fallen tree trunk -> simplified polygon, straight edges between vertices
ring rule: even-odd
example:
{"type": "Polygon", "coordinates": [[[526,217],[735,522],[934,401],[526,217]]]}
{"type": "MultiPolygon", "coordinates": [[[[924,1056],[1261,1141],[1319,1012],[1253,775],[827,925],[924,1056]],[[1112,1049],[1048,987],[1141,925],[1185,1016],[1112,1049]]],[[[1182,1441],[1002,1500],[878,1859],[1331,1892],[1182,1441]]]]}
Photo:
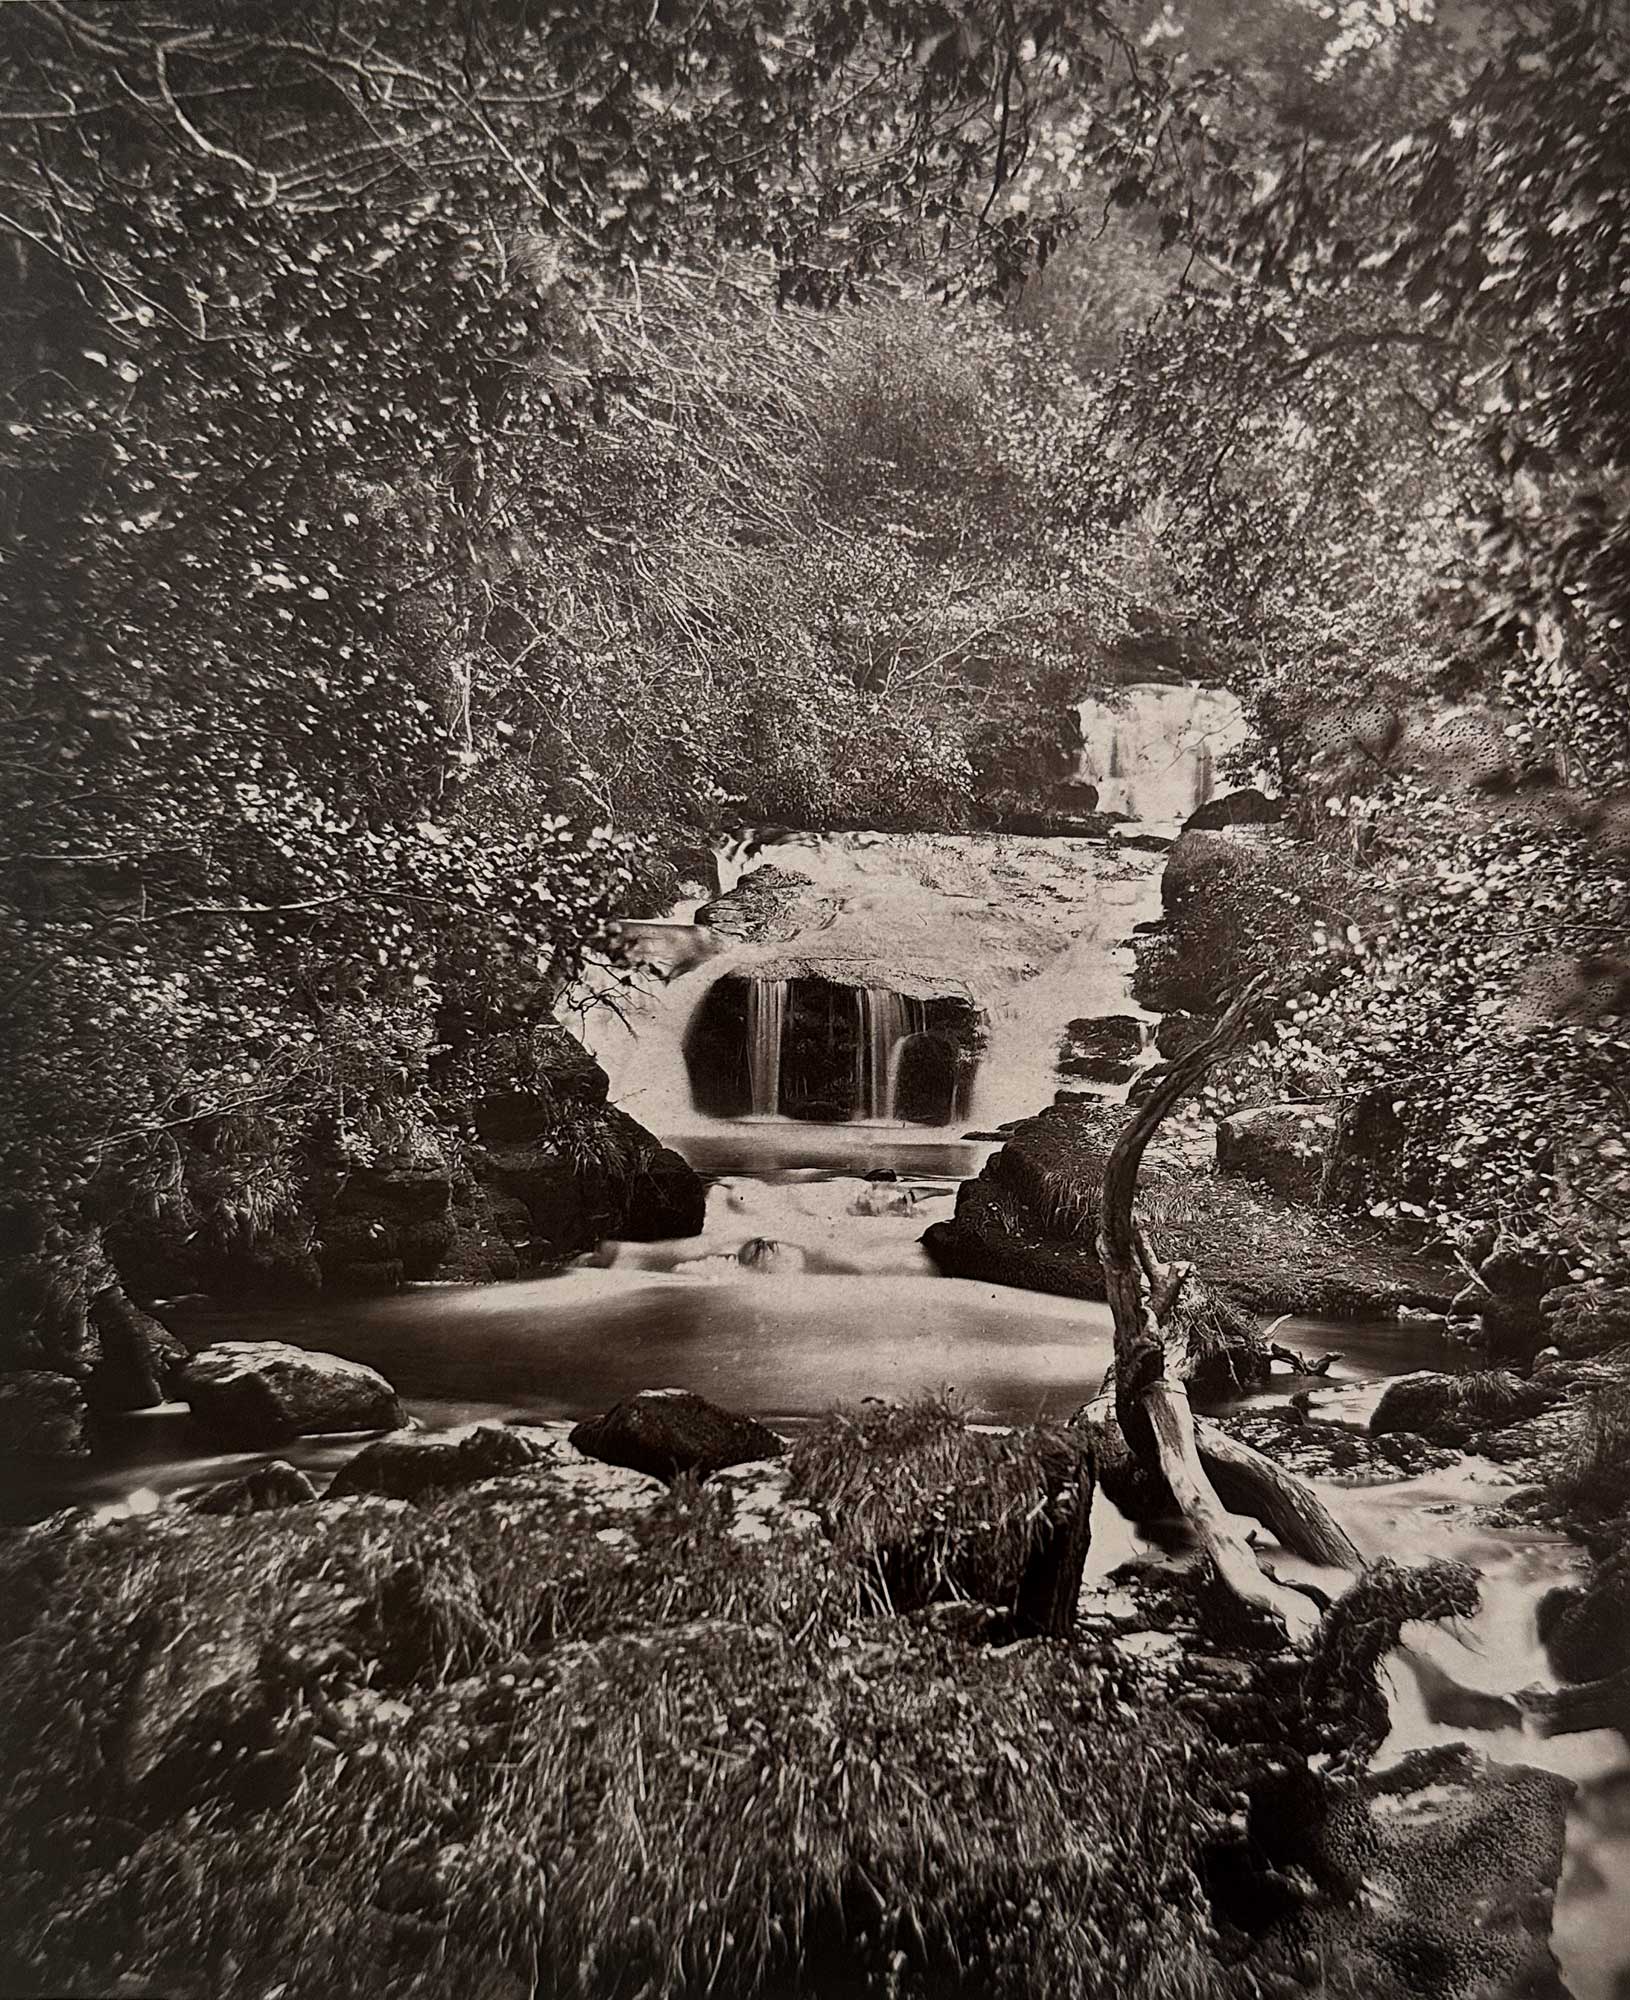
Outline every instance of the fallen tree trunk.
{"type": "Polygon", "coordinates": [[[1269,1530],[1288,1552],[1320,1564],[1357,1572],[1365,1566],[1359,1549],[1305,1481],[1285,1471],[1265,1455],[1238,1440],[1213,1422],[1194,1420],[1200,1460],[1220,1498],[1234,1512],[1251,1516],[1269,1530]]]}
{"type": "MultiPolygon", "coordinates": [[[[1210,1035],[1171,1063],[1120,1131],[1106,1163],[1099,1205],[1097,1245],[1115,1328],[1114,1395],[1118,1424],[1132,1450],[1163,1477],[1217,1576],[1235,1598],[1277,1620],[1290,1632],[1305,1634],[1316,1620],[1308,1599],[1265,1576],[1236,1517],[1223,1506],[1202,1456],[1186,1388],[1196,1362],[1188,1332],[1204,1295],[1188,1264],[1161,1261],[1134,1215],[1136,1186],[1143,1155],[1156,1129],[1179,1099],[1203,1080],[1215,1062],[1243,1039],[1267,996],[1267,981],[1258,979],[1236,998],[1210,1035]]],[[[1270,1485],[1253,1456],[1249,1467],[1234,1459],[1227,1472],[1296,1536],[1339,1555],[1343,1565],[1358,1562],[1357,1551],[1308,1487],[1277,1470],[1270,1485]]],[[[1213,1452],[1214,1465],[1227,1456],[1213,1452]]]]}
{"type": "MultiPolygon", "coordinates": [[[[1192,1419],[1200,1462],[1220,1502],[1231,1512],[1255,1519],[1291,1554],[1320,1565],[1357,1572],[1365,1567],[1362,1553],[1305,1482],[1205,1418],[1192,1419]]],[[[1102,1489],[1117,1506],[1145,1518],[1155,1515],[1175,1497],[1156,1469],[1131,1452],[1117,1422],[1113,1394],[1107,1391],[1081,1409],[1072,1422],[1091,1436],[1102,1489]]]]}

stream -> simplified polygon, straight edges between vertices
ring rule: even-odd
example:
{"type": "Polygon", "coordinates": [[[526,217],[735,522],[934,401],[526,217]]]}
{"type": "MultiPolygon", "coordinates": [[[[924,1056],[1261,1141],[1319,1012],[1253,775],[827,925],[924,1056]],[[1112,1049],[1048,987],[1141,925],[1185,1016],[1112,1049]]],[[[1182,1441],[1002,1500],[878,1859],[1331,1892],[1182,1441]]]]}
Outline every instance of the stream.
{"type": "MultiPolygon", "coordinates": [[[[760,857],[807,875],[832,906],[817,936],[719,940],[695,930],[692,904],[639,924],[647,971],[611,1005],[583,1009],[581,1031],[612,1078],[612,1097],[712,1178],[704,1234],[671,1243],[609,1243],[561,1274],[482,1287],[416,1286],[392,1296],[230,1312],[196,1304],[171,1315],[189,1341],[274,1336],[370,1363],[390,1378],[418,1422],[437,1429],[484,1418],[581,1418],[638,1389],[680,1385],[773,1422],[805,1419],[834,1402],[950,1388],[988,1420],[1063,1419],[1098,1390],[1112,1350],[1108,1307],[937,1275],[918,1241],[994,1149],[999,1123],[1036,1111],[1054,1096],[1060,1032],[1076,1017],[1144,1017],[1128,996],[1131,926],[1159,915],[1159,852],[1114,853],[1102,843],[981,836],[839,836],[760,857]],[[698,1076],[691,1027],[708,992],[726,979],[777,986],[746,1011],[742,1110],[730,1117],[697,1109],[714,1082],[698,1076]],[[903,1116],[888,1079],[904,1074],[903,1042],[932,1036],[936,1002],[979,1023],[949,1059],[961,1064],[939,1121],[903,1116]],[[796,1058],[839,1112],[825,1118],[775,1112],[796,1058]],[[818,1009],[804,990],[841,977],[858,992],[905,994],[914,1004],[835,1006],[825,985],[818,1009]]],[[[1410,1644],[1465,1686],[1505,1693],[1551,1677],[1533,1628],[1538,1598],[1579,1567],[1579,1552],[1559,1537],[1489,1528],[1482,1517],[1515,1483],[1495,1465],[1471,1458],[1453,1470],[1371,1487],[1324,1482],[1323,1495],[1366,1554],[1467,1560],[1483,1574],[1483,1610],[1465,1628],[1411,1628],[1410,1644]]],[[[1496,1759],[1548,1765],[1578,1782],[1555,1921],[1555,1945],[1575,2000],[1622,2000],[1630,1985],[1630,1757],[1612,1732],[1544,1740],[1512,1727],[1475,1732],[1471,1740],[1496,1759]]],[[[73,1502],[134,1513],[263,1461],[269,1454],[201,1455],[178,1405],[119,1419],[96,1462],[33,1483],[29,1514],[73,1502]]],[[[1466,1353],[1422,1325],[1290,1323],[1275,1336],[1293,1348],[1342,1351],[1323,1387],[1342,1389],[1343,1420],[1363,1421],[1367,1389],[1409,1369],[1464,1367],[1466,1353]]],[[[1393,1730],[1381,1758],[1468,1733],[1432,1720],[1429,1687],[1401,1654],[1390,1665],[1393,1730]]],[[[1201,779],[1159,770],[1149,724],[1131,757],[1122,710],[1122,747],[1109,760],[1150,795],[1194,796],[1201,779]]],[[[1100,1576],[1144,1544],[1099,1498],[1090,1571],[1100,1576]]],[[[333,1470],[358,1441],[306,1440],[279,1453],[315,1473],[333,1470]]],[[[1308,1381],[1282,1373],[1256,1399],[1283,1400],[1308,1381]]]]}

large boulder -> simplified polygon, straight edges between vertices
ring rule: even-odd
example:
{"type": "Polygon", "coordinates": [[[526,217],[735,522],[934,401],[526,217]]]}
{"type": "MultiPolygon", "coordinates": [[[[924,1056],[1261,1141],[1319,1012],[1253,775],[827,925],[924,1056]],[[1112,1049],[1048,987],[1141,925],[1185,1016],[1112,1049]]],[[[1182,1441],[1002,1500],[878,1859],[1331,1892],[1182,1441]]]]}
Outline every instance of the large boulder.
{"type": "Polygon", "coordinates": [[[1556,1390],[1498,1369],[1456,1376],[1420,1371],[1390,1381],[1369,1421],[1372,1436],[1408,1432],[1447,1445],[1466,1446],[1482,1433],[1499,1430],[1541,1414],[1561,1400],[1556,1390]]]}
{"type": "Polygon", "coordinates": [[[554,1455],[550,1441],[530,1436],[521,1428],[482,1423],[462,1433],[441,1435],[406,1429],[372,1442],[340,1468],[327,1490],[330,1499],[361,1493],[375,1493],[394,1498],[411,1499],[529,1470],[554,1455]]]}
{"type": "Polygon", "coordinates": [[[1560,1586],[1547,1593],[1538,1606],[1536,1627],[1557,1675],[1572,1681],[1596,1680],[1630,1669],[1630,1540],[1623,1541],[1581,1584],[1560,1586]]]}
{"type": "Polygon", "coordinates": [[[1278,1104],[1237,1111],[1219,1122],[1216,1133],[1216,1157],[1219,1171],[1257,1182],[1287,1199],[1312,1202],[1319,1198],[1325,1163],[1325,1140],[1334,1123],[1329,1115],[1299,1104],[1278,1104]]]}
{"type": "Polygon", "coordinates": [[[1067,1024],[1061,1043],[1057,1067],[1061,1074],[1095,1082],[1114,1084],[1127,1082],[1143,1046],[1144,1025],[1137,1017],[1123,1014],[1076,1019],[1067,1024]]]}
{"type": "Polygon", "coordinates": [[[47,1370],[29,1369],[0,1374],[0,1456],[50,1460],[80,1458],[91,1450],[87,1434],[87,1408],[82,1386],[70,1376],[47,1370]]]}
{"type": "Polygon", "coordinates": [[[570,1443],[586,1456],[669,1480],[689,1471],[704,1475],[733,1465],[780,1456],[786,1449],[785,1440],[766,1426],[682,1389],[640,1391],[599,1417],[579,1423],[570,1434],[570,1443]]]}
{"type": "Polygon", "coordinates": [[[1547,1291],[1540,1302],[1548,1345],[1555,1346],[1565,1360],[1587,1360],[1630,1344],[1630,1287],[1601,1284],[1570,1284],[1547,1291]]]}
{"type": "MultiPolygon", "coordinates": [[[[1249,1313],[1374,1318],[1408,1305],[1442,1312],[1455,1287],[1442,1267],[1398,1249],[1372,1228],[1325,1211],[1293,1205],[1242,1180],[1198,1169],[1161,1143],[1158,1133],[1139,1176],[1139,1205],[1153,1238],[1166,1254],[1191,1260],[1209,1290],[1249,1313]]],[[[953,1216],[930,1227],[921,1241],[940,1268],[951,1275],[1102,1301],[1105,1280],[1096,1253],[1097,1199],[1107,1155],[1126,1112],[1122,1106],[1078,1100],[1016,1124],[978,1176],[960,1184],[953,1216]]]]}
{"type": "Polygon", "coordinates": [[[400,1428],[405,1416],[393,1387],[380,1373],[360,1363],[274,1340],[218,1343],[195,1354],[180,1377],[179,1390],[199,1428],[218,1441],[243,1448],[275,1446],[300,1436],[400,1428]]]}
{"type": "Polygon", "coordinates": [[[1285,805],[1282,799],[1270,798],[1256,787],[1247,787],[1210,798],[1183,821],[1182,832],[1220,831],[1239,826],[1262,826],[1276,823],[1284,817],[1285,805]]]}
{"type": "Polygon", "coordinates": [[[1362,1892],[1355,1900],[1314,1904],[1302,1983],[1309,1991],[1328,1991],[1323,1968],[1340,1964],[1340,1992],[1389,2000],[1568,2000],[1550,1942],[1552,1904],[1562,1862],[1572,1781],[1533,1767],[1492,1763],[1461,1743],[1412,1752],[1396,1765],[1364,1780],[1349,1812],[1353,1871],[1362,1877],[1362,1892]]]}

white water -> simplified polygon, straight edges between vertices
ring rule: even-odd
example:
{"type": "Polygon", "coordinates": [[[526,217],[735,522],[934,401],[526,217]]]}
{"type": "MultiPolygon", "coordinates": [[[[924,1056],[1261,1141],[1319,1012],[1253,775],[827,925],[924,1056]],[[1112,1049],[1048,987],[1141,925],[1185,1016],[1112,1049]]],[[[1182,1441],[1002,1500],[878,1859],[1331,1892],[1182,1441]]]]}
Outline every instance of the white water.
{"type": "Polygon", "coordinates": [[[1078,707],[1084,746],[1078,758],[1077,777],[1098,787],[1098,810],[1123,814],[1146,825],[1175,826],[1214,795],[1237,788],[1223,773],[1223,760],[1247,743],[1250,731],[1238,698],[1227,689],[1147,683],[1087,698],[1078,707]]]}
{"type": "Polygon", "coordinates": [[[893,1121],[902,1046],[923,1024],[915,1003],[930,992],[965,997],[979,1009],[987,1035],[966,1113],[942,1128],[910,1127],[912,1137],[955,1147],[967,1129],[987,1131],[1046,1106],[1060,1085],[1055,1063],[1063,1029],[1074,1018],[1142,1012],[1129,998],[1133,926],[1159,916],[1162,855],[1134,850],[1114,855],[1099,841],[980,835],[883,837],[861,834],[779,846],[767,863],[808,877],[825,903],[821,929],[792,942],[735,942],[683,923],[638,925],[641,958],[627,987],[602,974],[599,993],[569,1021],[610,1074],[614,1100],[700,1165],[835,1164],[876,1154],[863,1129],[893,1121]],[[863,1026],[858,1099],[865,1116],[847,1129],[790,1122],[779,1149],[760,1124],[771,1100],[771,1049],[785,1026],[786,1000],[767,993],[792,966],[855,987],[863,1026]],[[755,1129],[702,1116],[693,1106],[681,1047],[685,1028],[712,983],[728,975],[749,980],[754,1011],[749,1050],[755,1129]]]}

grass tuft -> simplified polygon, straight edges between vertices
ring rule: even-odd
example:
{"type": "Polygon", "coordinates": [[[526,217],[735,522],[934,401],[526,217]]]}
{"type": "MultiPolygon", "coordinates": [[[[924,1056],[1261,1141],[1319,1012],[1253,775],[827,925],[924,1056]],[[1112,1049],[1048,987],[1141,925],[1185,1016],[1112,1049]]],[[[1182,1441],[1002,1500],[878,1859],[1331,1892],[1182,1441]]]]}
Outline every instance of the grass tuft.
{"type": "Polygon", "coordinates": [[[1011,1605],[1026,1563],[1048,1531],[1044,1513],[1047,1496],[1073,1475],[1086,1453],[1082,1440],[1060,1426],[1038,1425],[999,1434],[975,1429],[953,1396],[926,1394],[902,1406],[875,1403],[836,1409],[801,1434],[790,1457],[791,1493],[820,1514],[837,1550],[857,1564],[877,1609],[900,1612],[948,1598],[1011,1605]]]}

